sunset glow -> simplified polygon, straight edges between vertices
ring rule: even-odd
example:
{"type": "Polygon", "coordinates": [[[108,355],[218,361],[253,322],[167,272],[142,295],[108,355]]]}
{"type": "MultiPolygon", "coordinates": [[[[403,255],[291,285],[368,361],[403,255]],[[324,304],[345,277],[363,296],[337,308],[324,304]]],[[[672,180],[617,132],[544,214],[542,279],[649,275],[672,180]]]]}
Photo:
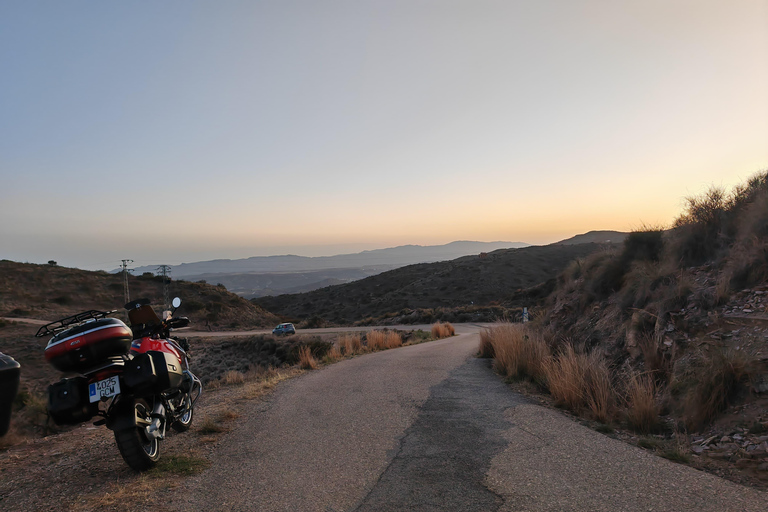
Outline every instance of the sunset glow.
{"type": "Polygon", "coordinates": [[[730,187],[768,165],[768,1],[533,2],[453,1],[339,3],[296,1],[278,2],[226,1],[194,5],[184,2],[81,3],[67,2],[4,3],[0,16],[0,258],[112,269],[121,257],[148,264],[285,253],[316,255],[406,244],[441,244],[456,240],[505,240],[544,244],[596,229],[629,231],[642,225],[670,225],[686,197],[714,186],[730,187]]]}

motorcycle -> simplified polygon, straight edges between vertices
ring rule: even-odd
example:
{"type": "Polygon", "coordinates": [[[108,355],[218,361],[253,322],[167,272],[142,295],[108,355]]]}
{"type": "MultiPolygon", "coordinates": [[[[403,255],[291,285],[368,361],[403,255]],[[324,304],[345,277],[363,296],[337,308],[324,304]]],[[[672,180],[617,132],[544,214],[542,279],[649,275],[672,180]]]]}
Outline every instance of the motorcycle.
{"type": "Polygon", "coordinates": [[[202,382],[189,370],[188,343],[184,339],[171,336],[171,330],[188,326],[189,318],[172,316],[182,302],[178,297],[173,300],[173,311],[168,311],[162,321],[145,298],[125,304],[131,327],[111,315],[117,311],[89,310],[42,326],[35,336],[52,336],[45,349],[46,360],[59,371],[78,374],[50,385],[48,389],[48,413],[57,425],[78,424],[99,416],[94,425],[104,425],[113,432],[118,449],[125,462],[136,471],[149,470],[160,458],[160,443],[170,428],[178,432],[188,431],[192,423],[195,403],[202,393],[202,382]]]}

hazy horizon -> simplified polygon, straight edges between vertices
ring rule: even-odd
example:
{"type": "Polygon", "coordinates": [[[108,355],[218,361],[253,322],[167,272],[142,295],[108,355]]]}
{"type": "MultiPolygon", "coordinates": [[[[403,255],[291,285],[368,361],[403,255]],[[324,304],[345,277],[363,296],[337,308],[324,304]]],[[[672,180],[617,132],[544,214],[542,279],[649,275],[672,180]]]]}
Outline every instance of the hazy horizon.
{"type": "Polygon", "coordinates": [[[715,186],[731,187],[768,165],[768,0],[615,2],[606,0],[476,1],[441,0],[346,2],[319,0],[187,2],[60,2],[43,0],[0,4],[0,222],[0,258],[43,263],[51,259],[68,266],[112,269],[124,257],[146,265],[275,254],[330,255],[411,244],[438,245],[457,240],[503,240],[541,245],[593,230],[628,231],[644,224],[669,225],[682,208],[684,198],[715,186]]]}
{"type": "MultiPolygon", "coordinates": [[[[368,244],[344,244],[321,246],[292,246],[259,248],[252,250],[244,248],[229,252],[211,248],[210,252],[192,253],[200,256],[182,260],[172,252],[165,258],[142,258],[142,255],[123,255],[111,260],[93,264],[73,263],[68,260],[55,260],[58,265],[77,268],[85,270],[101,270],[110,271],[118,268],[122,259],[133,259],[132,267],[150,266],[163,264],[176,265],[213,260],[234,260],[255,257],[284,256],[297,256],[312,257],[335,256],[349,254],[355,254],[365,251],[398,247],[406,245],[416,245],[425,246],[444,245],[454,242],[467,240],[448,241],[444,244],[401,244],[396,246],[368,244]]],[[[44,258],[37,260],[14,260],[10,258],[1,258],[25,263],[46,264],[51,258],[44,258]]],[[[469,241],[484,243],[503,243],[507,242],[511,244],[528,243],[520,241],[494,241],[469,241]]]]}

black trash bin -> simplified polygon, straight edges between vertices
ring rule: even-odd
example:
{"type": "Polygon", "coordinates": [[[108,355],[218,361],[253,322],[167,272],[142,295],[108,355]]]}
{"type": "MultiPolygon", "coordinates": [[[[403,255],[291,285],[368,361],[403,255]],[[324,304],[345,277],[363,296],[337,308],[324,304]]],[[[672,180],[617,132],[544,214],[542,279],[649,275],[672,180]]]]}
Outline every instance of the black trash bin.
{"type": "Polygon", "coordinates": [[[20,364],[9,356],[0,353],[0,436],[5,435],[9,429],[11,412],[14,399],[18,390],[20,375],[20,364]]]}

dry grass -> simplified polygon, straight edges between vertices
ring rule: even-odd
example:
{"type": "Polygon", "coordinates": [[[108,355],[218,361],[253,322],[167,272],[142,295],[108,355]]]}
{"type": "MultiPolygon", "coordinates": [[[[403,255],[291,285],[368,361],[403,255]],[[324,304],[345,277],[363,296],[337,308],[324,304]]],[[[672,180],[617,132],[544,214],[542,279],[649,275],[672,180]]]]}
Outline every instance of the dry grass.
{"type": "Polygon", "coordinates": [[[556,403],[578,413],[586,410],[594,419],[603,423],[609,423],[613,416],[616,408],[616,395],[612,384],[611,373],[602,356],[596,352],[589,354],[580,354],[575,351],[572,344],[568,343],[560,354],[546,359],[542,367],[545,382],[556,403]]]}
{"type": "Polygon", "coordinates": [[[278,383],[282,381],[293,377],[302,373],[302,371],[294,368],[291,369],[277,370],[271,367],[265,370],[262,368],[259,376],[246,384],[242,389],[242,393],[237,398],[244,399],[248,400],[256,398],[265,394],[274,387],[278,383]]]}
{"type": "Polygon", "coordinates": [[[585,364],[584,375],[584,397],[586,405],[591,414],[592,418],[603,423],[609,423],[613,416],[615,408],[615,393],[612,384],[610,371],[603,357],[598,352],[594,352],[583,358],[585,364]]]}
{"type": "Polygon", "coordinates": [[[338,344],[334,344],[334,345],[323,358],[323,362],[327,364],[331,364],[343,358],[344,356],[339,348],[338,344]]]}
{"type": "Polygon", "coordinates": [[[495,353],[494,352],[492,340],[492,333],[489,329],[485,329],[480,332],[480,342],[478,350],[478,357],[483,358],[494,358],[495,353]]]}
{"type": "Polygon", "coordinates": [[[340,334],[336,343],[344,355],[348,356],[360,353],[362,349],[362,344],[361,335],[357,333],[340,334]]]}
{"type": "Polygon", "coordinates": [[[245,375],[238,371],[230,370],[223,376],[221,380],[223,385],[241,385],[245,383],[245,375]]]}
{"type": "Polygon", "coordinates": [[[374,351],[383,350],[385,347],[385,333],[382,331],[375,331],[369,331],[366,335],[366,346],[369,351],[374,351]]]}
{"type": "Polygon", "coordinates": [[[431,333],[434,338],[439,339],[449,337],[455,335],[455,330],[452,324],[448,322],[436,322],[431,327],[431,333]]]}
{"type": "Polygon", "coordinates": [[[148,475],[144,474],[126,483],[118,482],[111,483],[107,491],[95,495],[83,496],[67,509],[76,512],[83,512],[97,510],[106,510],[119,512],[136,510],[136,503],[146,503],[157,490],[157,481],[148,475]]]}
{"type": "Polygon", "coordinates": [[[368,350],[372,351],[387,350],[385,349],[396,348],[402,346],[402,339],[399,334],[393,331],[381,331],[375,330],[373,331],[369,331],[366,335],[368,350]]]}
{"type": "Polygon", "coordinates": [[[307,346],[302,346],[299,350],[299,368],[307,370],[314,370],[318,368],[318,363],[312,354],[310,348],[307,346]]]}
{"type": "Polygon", "coordinates": [[[494,367],[501,374],[514,379],[529,377],[537,381],[542,380],[544,362],[550,354],[548,347],[542,335],[526,328],[521,324],[504,324],[488,331],[488,336],[495,358],[494,367]]]}
{"type": "Polygon", "coordinates": [[[238,418],[240,415],[236,412],[232,410],[228,409],[228,410],[223,411],[219,414],[218,419],[221,421],[231,421],[238,418]]]}
{"type": "Polygon", "coordinates": [[[686,424],[691,430],[700,428],[731,404],[738,394],[746,388],[754,370],[754,357],[742,350],[738,350],[722,348],[713,350],[700,359],[694,371],[694,385],[686,395],[683,406],[686,424]]]}
{"type": "Polygon", "coordinates": [[[575,351],[572,345],[568,343],[560,354],[546,359],[543,365],[543,374],[548,388],[556,403],[565,407],[577,413],[587,410],[592,418],[607,424],[613,417],[615,410],[615,391],[612,384],[611,373],[603,357],[597,351],[590,354],[580,354],[575,351]]]}
{"type": "Polygon", "coordinates": [[[398,333],[390,330],[387,334],[385,341],[386,347],[388,349],[400,348],[403,344],[402,339],[398,333]]]}
{"type": "Polygon", "coordinates": [[[642,352],[644,365],[646,370],[651,373],[654,378],[659,381],[663,381],[667,379],[668,375],[671,370],[669,360],[665,358],[660,346],[653,335],[645,333],[639,336],[638,346],[642,352]]]}
{"type": "Polygon", "coordinates": [[[564,351],[556,357],[549,358],[545,361],[544,370],[547,386],[557,405],[561,405],[575,411],[581,409],[584,385],[584,366],[581,362],[580,356],[576,354],[571,344],[567,344],[564,351]]]}
{"type": "Polygon", "coordinates": [[[210,417],[206,417],[203,421],[198,428],[198,432],[205,435],[212,434],[221,433],[227,430],[215,420],[210,417]]]}
{"type": "Polygon", "coordinates": [[[644,374],[632,372],[627,375],[626,381],[627,385],[626,396],[626,415],[627,423],[631,429],[642,434],[648,434],[658,430],[660,423],[660,407],[656,399],[656,394],[657,388],[653,377],[649,373],[644,374]]]}

